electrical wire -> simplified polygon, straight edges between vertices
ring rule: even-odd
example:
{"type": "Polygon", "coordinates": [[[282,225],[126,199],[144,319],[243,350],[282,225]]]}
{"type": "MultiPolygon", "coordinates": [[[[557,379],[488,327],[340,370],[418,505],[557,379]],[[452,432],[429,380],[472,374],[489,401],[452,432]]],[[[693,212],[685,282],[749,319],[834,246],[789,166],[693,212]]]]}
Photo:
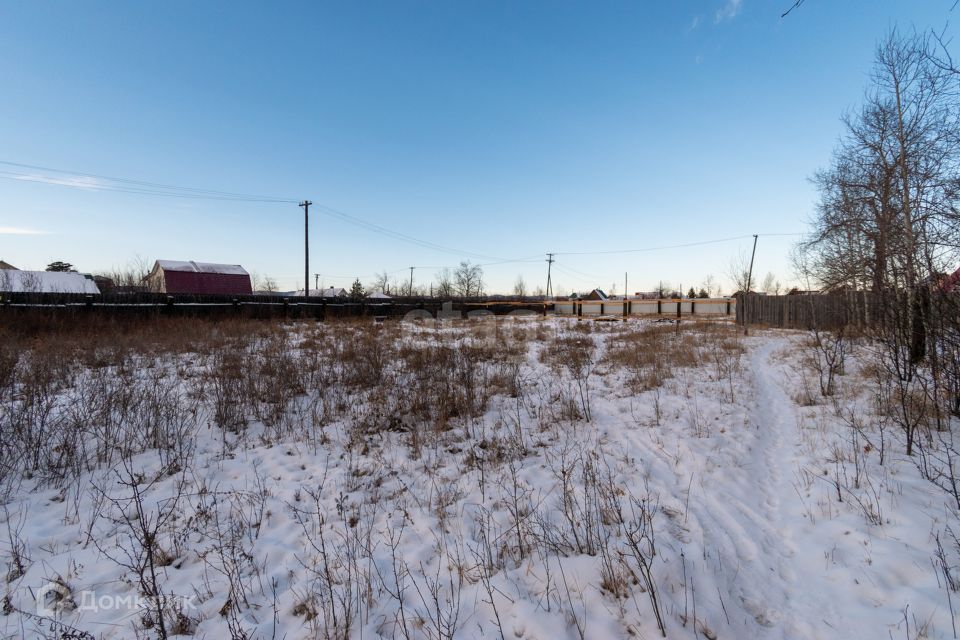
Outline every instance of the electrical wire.
{"type": "MultiPolygon", "coordinates": [[[[563,252],[555,252],[554,255],[607,255],[648,252],[684,248],[722,243],[752,238],[754,234],[746,234],[744,235],[734,236],[709,240],[686,243],[632,249],[610,250],[563,252]]],[[[806,234],[798,232],[792,232],[788,233],[772,233],[756,234],[759,237],[768,237],[801,236],[806,234]]]]}
{"type": "MultiPolygon", "coordinates": [[[[46,184],[92,191],[101,191],[167,197],[236,202],[296,204],[300,201],[294,198],[260,195],[183,186],[67,170],[24,163],[0,160],[0,165],[22,169],[60,174],[70,178],[60,178],[13,171],[0,171],[0,179],[46,184]]],[[[360,218],[326,205],[318,204],[313,207],[327,216],[384,236],[434,251],[485,261],[477,266],[489,266],[512,263],[540,262],[539,255],[526,258],[508,259],[455,248],[419,238],[360,218]]],[[[580,256],[628,254],[677,249],[716,244],[752,238],[753,233],[710,240],[641,248],[612,250],[553,252],[555,256],[580,256]]],[[[559,264],[560,271],[567,270],[574,275],[593,279],[598,277],[559,264]]],[[[764,237],[803,236],[803,233],[769,233],[756,235],[764,237]]],[[[443,269],[447,267],[419,267],[443,269]]]]}
{"type": "Polygon", "coordinates": [[[671,249],[682,248],[727,242],[751,238],[753,234],[728,237],[712,240],[702,241],[689,243],[632,249],[612,250],[585,251],[567,252],[555,252],[555,255],[606,255],[648,252],[671,249]]]}
{"type": "MultiPolygon", "coordinates": [[[[240,200],[254,202],[298,203],[296,199],[188,187],[81,172],[0,160],[0,165],[50,172],[90,180],[102,180],[130,186],[127,192],[151,195],[165,195],[188,198],[240,200]]],[[[12,179],[36,182],[83,189],[112,191],[120,189],[114,185],[98,183],[94,184],[72,183],[54,178],[23,173],[5,171],[3,176],[12,179]]]]}
{"type": "MultiPolygon", "coordinates": [[[[91,191],[102,191],[168,197],[222,201],[289,204],[298,204],[298,200],[293,198],[268,196],[182,186],[116,177],[29,164],[0,160],[0,165],[59,174],[71,177],[66,179],[12,171],[0,171],[0,179],[46,184],[91,191]],[[78,182],[83,179],[89,182],[78,182]]],[[[381,235],[435,251],[482,260],[490,260],[495,262],[510,262],[499,257],[459,249],[418,238],[360,218],[326,205],[318,204],[314,208],[328,216],[381,235]]]]}
{"type": "Polygon", "coordinates": [[[502,260],[502,258],[487,255],[453,248],[417,238],[359,218],[325,205],[313,205],[318,209],[329,216],[376,233],[435,251],[470,257],[475,259],[486,260],[502,260]]]}

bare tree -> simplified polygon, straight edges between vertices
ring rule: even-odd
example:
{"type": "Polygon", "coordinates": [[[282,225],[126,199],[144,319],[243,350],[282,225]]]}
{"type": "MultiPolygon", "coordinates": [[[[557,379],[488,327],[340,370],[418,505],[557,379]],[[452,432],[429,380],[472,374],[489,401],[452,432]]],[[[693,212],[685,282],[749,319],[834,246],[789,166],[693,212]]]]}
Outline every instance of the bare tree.
{"type": "Polygon", "coordinates": [[[450,269],[445,267],[436,273],[436,295],[440,297],[451,297],[456,294],[456,290],[454,281],[454,277],[450,269]]]}
{"type": "Polygon", "coordinates": [[[465,297],[476,297],[482,295],[483,285],[483,271],[480,265],[473,264],[468,261],[462,261],[454,273],[455,283],[455,289],[458,295],[465,297]]]}
{"type": "Polygon", "coordinates": [[[128,289],[143,288],[150,289],[150,284],[146,279],[152,268],[153,262],[140,256],[136,256],[123,266],[119,267],[114,267],[110,272],[106,274],[113,282],[115,286],[128,289]]]}
{"type": "Polygon", "coordinates": [[[731,281],[735,291],[747,292],[748,288],[752,287],[752,283],[749,283],[750,277],[750,258],[746,253],[741,250],[738,254],[731,258],[728,268],[727,274],[731,281]]]}
{"type": "Polygon", "coordinates": [[[513,291],[516,296],[522,299],[526,297],[527,293],[527,287],[524,279],[522,275],[518,275],[517,279],[514,285],[513,291]]]}
{"type": "Polygon", "coordinates": [[[778,295],[781,291],[781,284],[773,272],[768,272],[764,278],[761,290],[772,295],[778,295]]]}
{"type": "Polygon", "coordinates": [[[950,395],[944,387],[957,387],[949,374],[956,359],[950,324],[956,316],[949,311],[953,299],[939,283],[960,256],[960,107],[955,76],[947,65],[934,63],[938,52],[932,36],[923,34],[902,35],[893,30],[877,47],[871,82],[863,107],[845,119],[846,130],[830,166],[814,178],[821,195],[813,235],[803,245],[813,277],[825,288],[871,289],[878,298],[879,325],[874,337],[879,347],[879,362],[895,389],[891,413],[906,435],[907,453],[912,453],[915,431],[925,420],[944,415],[943,398],[950,395]],[[928,359],[929,375],[917,375],[922,360],[928,359]]]}
{"type": "Polygon", "coordinates": [[[390,275],[386,270],[381,273],[376,274],[373,281],[370,286],[370,292],[390,293],[390,275]]]}
{"type": "Polygon", "coordinates": [[[715,277],[711,274],[708,274],[701,285],[701,289],[707,293],[707,297],[711,297],[719,294],[719,286],[716,281],[715,277]]]}
{"type": "Polygon", "coordinates": [[[259,292],[275,293],[278,289],[278,284],[272,277],[254,272],[251,277],[253,290],[259,292]]]}

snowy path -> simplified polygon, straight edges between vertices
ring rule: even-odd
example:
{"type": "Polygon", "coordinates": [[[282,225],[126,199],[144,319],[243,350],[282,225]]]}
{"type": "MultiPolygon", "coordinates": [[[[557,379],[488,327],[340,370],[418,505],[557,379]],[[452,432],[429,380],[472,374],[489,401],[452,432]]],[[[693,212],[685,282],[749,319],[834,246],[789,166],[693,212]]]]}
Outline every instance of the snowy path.
{"type": "Polygon", "coordinates": [[[826,620],[836,619],[833,602],[837,600],[816,573],[818,546],[804,543],[801,548],[811,553],[798,553],[797,533],[806,528],[801,507],[791,480],[791,470],[796,468],[795,448],[800,438],[793,403],[777,381],[778,373],[769,360],[781,343],[767,342],[751,350],[749,359],[755,405],[738,440],[741,446],[733,457],[734,464],[714,471],[724,475],[706,483],[705,489],[691,500],[691,513],[701,531],[704,557],[712,561],[718,589],[725,599],[724,606],[732,627],[751,630],[759,638],[833,638],[837,632],[826,620]]]}
{"type": "Polygon", "coordinates": [[[753,477],[753,496],[749,493],[743,496],[748,505],[752,502],[763,519],[751,535],[762,550],[752,571],[758,582],[753,589],[745,592],[743,600],[744,608],[754,614],[758,624],[771,627],[771,636],[789,638],[832,638],[837,636],[838,614],[835,603],[845,601],[844,595],[833,591],[834,586],[817,568],[822,564],[823,552],[829,546],[808,523],[794,483],[793,470],[798,468],[797,448],[801,439],[797,414],[792,400],[778,381],[781,374],[770,358],[783,343],[768,342],[751,351],[750,360],[756,402],[750,425],[756,432],[749,468],[753,477]]]}

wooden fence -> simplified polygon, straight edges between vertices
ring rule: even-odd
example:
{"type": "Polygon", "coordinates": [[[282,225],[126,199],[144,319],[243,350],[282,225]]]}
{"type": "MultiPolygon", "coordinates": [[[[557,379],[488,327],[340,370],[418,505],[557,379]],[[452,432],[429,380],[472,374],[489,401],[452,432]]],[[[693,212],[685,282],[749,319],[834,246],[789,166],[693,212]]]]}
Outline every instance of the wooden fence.
{"type": "Polygon", "coordinates": [[[736,308],[736,319],[739,324],[759,324],[775,327],[801,329],[820,328],[833,328],[849,325],[864,327],[872,326],[882,317],[877,306],[878,302],[872,293],[861,291],[839,293],[800,295],[784,295],[776,296],[753,294],[739,296],[736,308]]]}
{"type": "Polygon", "coordinates": [[[465,299],[447,302],[434,298],[400,298],[352,301],[344,298],[292,297],[261,295],[199,295],[144,293],[128,294],[104,294],[32,293],[0,293],[0,315],[7,321],[41,316],[54,317],[102,316],[133,318],[150,317],[192,317],[215,318],[241,317],[256,318],[309,318],[320,319],[344,317],[403,317],[412,312],[438,317],[444,313],[449,317],[480,313],[503,315],[517,312],[542,315],[553,310],[552,302],[536,301],[465,299]]]}

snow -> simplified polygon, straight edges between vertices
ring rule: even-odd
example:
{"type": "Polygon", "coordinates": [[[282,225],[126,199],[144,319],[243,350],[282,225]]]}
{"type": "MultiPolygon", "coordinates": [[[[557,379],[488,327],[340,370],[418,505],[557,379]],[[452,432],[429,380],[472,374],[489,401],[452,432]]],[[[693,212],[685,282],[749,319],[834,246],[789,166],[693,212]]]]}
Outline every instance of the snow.
{"type": "MultiPolygon", "coordinates": [[[[339,288],[329,287],[331,288],[313,289],[309,290],[309,296],[312,297],[331,298],[344,297],[348,296],[348,291],[343,288],[339,288]]],[[[303,290],[301,289],[289,294],[295,296],[303,297],[303,290]]]]}
{"type": "Polygon", "coordinates": [[[100,294],[99,290],[93,279],[84,274],[69,272],[28,271],[16,270],[0,270],[0,291],[13,292],[100,294]]]}
{"type": "Polygon", "coordinates": [[[173,271],[235,275],[249,275],[247,271],[240,265],[209,263],[200,263],[191,261],[156,260],[157,265],[165,271],[173,271]]]}
{"type": "MultiPolygon", "coordinates": [[[[520,392],[494,394],[481,418],[454,427],[414,450],[401,425],[359,437],[350,424],[391,413],[391,399],[375,389],[368,394],[340,395],[330,386],[319,405],[299,404],[300,410],[325,412],[339,401],[350,409],[282,436],[256,420],[241,433],[229,433],[203,421],[196,429],[191,468],[170,474],[155,450],[135,457],[150,508],[165,504],[180,480],[187,484],[176,524],[162,534],[177,557],[161,571],[171,593],[189,600],[197,637],[229,637],[225,603],[244,598],[235,622],[253,637],[321,637],[330,616],[320,602],[356,596],[362,603],[349,637],[439,637],[457,605],[455,638],[659,638],[649,593],[640,588],[639,572],[623,573],[626,593],[616,597],[605,584],[604,547],[614,565],[630,553],[621,532],[607,527],[593,550],[567,548],[570,531],[589,532],[588,491],[574,491],[573,522],[564,519],[563,476],[579,488],[591,472],[611,488],[625,514],[648,508],[657,546],[651,567],[668,638],[910,638],[920,627],[931,638],[953,637],[946,595],[931,567],[932,532],[957,517],[943,493],[924,481],[893,435],[882,467],[873,451],[862,455],[862,481],[838,501],[832,477],[852,472],[851,460],[836,457],[851,437],[831,404],[797,403],[806,385],[802,334],[772,330],[741,339],[732,327],[723,339],[733,357],[724,361],[715,330],[686,329],[700,360],[696,366],[670,364],[660,386],[632,392],[629,371],[602,358],[628,324],[533,318],[490,321],[489,335],[477,326],[405,326],[401,340],[409,348],[487,344],[509,347],[511,331],[589,338],[598,348],[588,385],[592,420],[562,418],[566,401],[580,402],[575,382],[551,367],[546,343],[535,338],[503,365],[520,392]],[[215,513],[219,527],[235,526],[238,543],[252,559],[223,558],[209,533],[215,513]],[[525,550],[513,540],[521,528],[525,535],[556,536],[554,553],[548,544],[525,550]],[[371,591],[350,592],[347,569],[370,576],[371,591]],[[246,591],[232,592],[227,561],[237,563],[246,591]],[[333,583],[325,582],[321,541],[332,554],[333,583]]],[[[78,608],[58,610],[56,619],[104,638],[132,638],[137,617],[128,610],[79,608],[86,591],[101,599],[137,595],[136,582],[109,557],[121,558],[123,521],[92,487],[118,493],[112,469],[97,468],[62,489],[25,477],[0,512],[0,531],[21,526],[31,564],[7,589],[15,610],[34,611],[33,594],[57,574],[68,583],[78,608]]],[[[869,418],[870,380],[858,374],[862,353],[840,382],[843,401],[869,418]]],[[[200,354],[178,357],[170,371],[190,372],[170,388],[186,397],[204,365],[200,354]]],[[[319,337],[295,325],[290,349],[303,349],[312,340],[347,340],[351,328],[318,327],[319,337]]],[[[35,619],[15,612],[0,618],[0,633],[42,638],[35,619]]],[[[660,327],[668,341],[674,328],[660,327]]]]}

